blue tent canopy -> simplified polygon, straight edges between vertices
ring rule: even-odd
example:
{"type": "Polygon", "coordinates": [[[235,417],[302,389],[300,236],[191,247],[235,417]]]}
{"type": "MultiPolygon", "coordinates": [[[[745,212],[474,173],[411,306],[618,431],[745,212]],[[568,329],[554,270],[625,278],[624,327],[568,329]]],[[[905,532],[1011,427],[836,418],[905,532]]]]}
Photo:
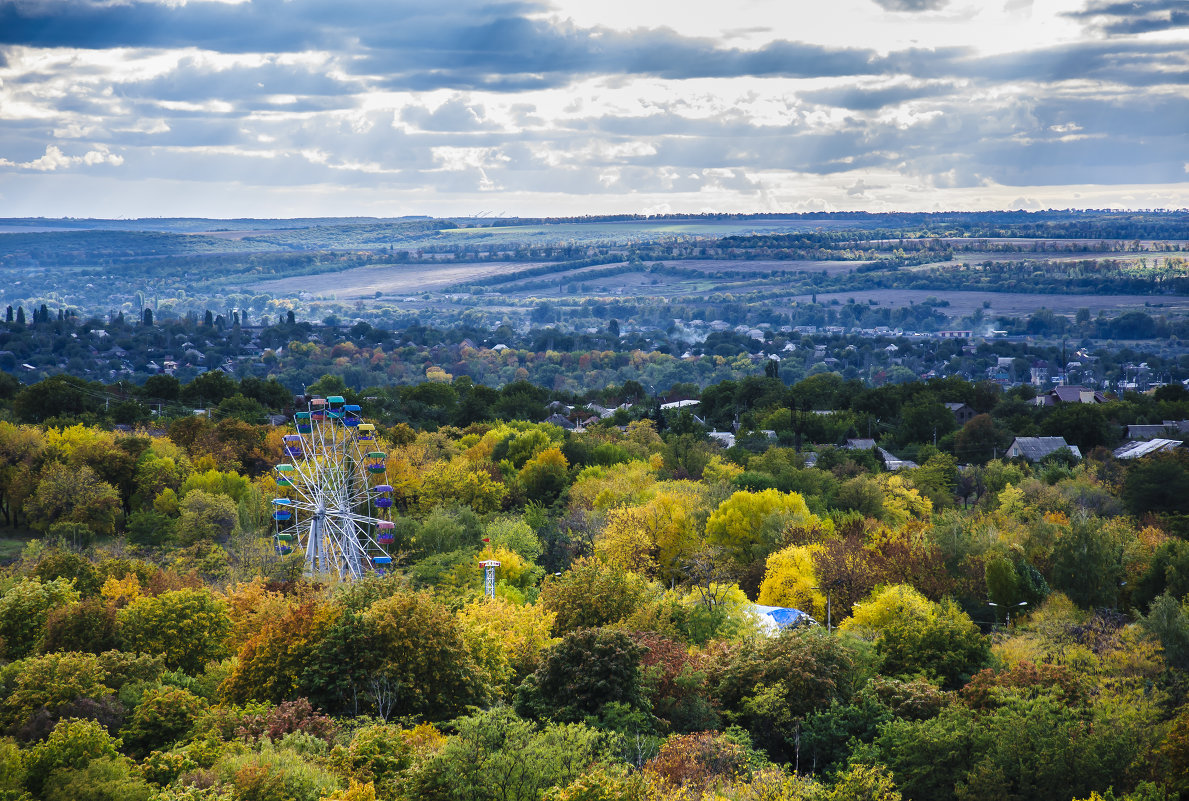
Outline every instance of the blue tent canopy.
{"type": "Polygon", "coordinates": [[[816,621],[810,616],[801,610],[790,608],[758,605],[753,606],[764,626],[774,633],[787,627],[806,625],[816,625],[816,621]]]}

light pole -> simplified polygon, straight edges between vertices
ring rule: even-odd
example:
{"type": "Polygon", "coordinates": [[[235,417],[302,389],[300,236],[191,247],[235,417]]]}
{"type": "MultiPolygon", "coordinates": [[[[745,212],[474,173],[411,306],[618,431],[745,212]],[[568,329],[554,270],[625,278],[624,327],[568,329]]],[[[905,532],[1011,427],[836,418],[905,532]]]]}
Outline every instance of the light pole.
{"type": "MultiPolygon", "coordinates": [[[[1007,621],[1006,621],[1008,629],[1010,629],[1010,617],[1011,611],[1013,607],[1008,607],[1007,612],[1007,621]]],[[[1016,604],[1014,608],[1018,608],[1022,607],[1027,606],[1028,602],[1022,601],[1016,604]]]]}
{"type": "Polygon", "coordinates": [[[827,623],[828,633],[832,633],[831,604],[831,589],[828,587],[813,587],[810,589],[821,591],[825,591],[827,596],[827,623]]]}
{"type": "MultiPolygon", "coordinates": [[[[1004,606],[1005,612],[1005,628],[1010,629],[1010,617],[1012,609],[1027,606],[1029,602],[1025,601],[1022,601],[1017,604],[1004,606]]],[[[1000,604],[988,601],[987,605],[996,609],[1000,607],[1000,604]]]]}

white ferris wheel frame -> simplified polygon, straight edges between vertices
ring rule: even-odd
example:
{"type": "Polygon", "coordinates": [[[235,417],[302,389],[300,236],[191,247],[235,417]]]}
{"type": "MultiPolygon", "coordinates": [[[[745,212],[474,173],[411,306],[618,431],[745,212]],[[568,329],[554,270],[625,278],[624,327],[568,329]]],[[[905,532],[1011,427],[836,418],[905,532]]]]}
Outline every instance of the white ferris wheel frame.
{"type": "Polygon", "coordinates": [[[277,477],[289,480],[292,497],[274,499],[274,511],[283,509],[291,512],[291,519],[276,522],[274,538],[277,548],[290,543],[294,551],[299,547],[304,551],[305,574],[316,578],[330,576],[345,581],[358,579],[375,569],[374,558],[390,563],[388,553],[373,534],[385,520],[375,514],[374,500],[366,452],[361,446],[357,428],[346,425],[341,398],[337,405],[316,399],[310,401],[308,418],[295,417],[296,434],[287,435],[284,449],[292,469],[283,471],[279,464],[277,477]],[[293,437],[300,437],[300,454],[294,454],[293,447],[298,441],[293,437]],[[309,432],[300,431],[301,424],[309,425],[309,432]]]}

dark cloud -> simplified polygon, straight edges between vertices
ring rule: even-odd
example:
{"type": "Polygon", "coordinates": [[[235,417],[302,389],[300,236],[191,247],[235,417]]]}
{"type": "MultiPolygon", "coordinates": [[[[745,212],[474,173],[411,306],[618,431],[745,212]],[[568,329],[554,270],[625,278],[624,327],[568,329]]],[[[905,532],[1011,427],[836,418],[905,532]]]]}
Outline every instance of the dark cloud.
{"type": "Polygon", "coordinates": [[[1079,19],[1110,34],[1135,34],[1189,27],[1189,4],[1184,0],[1126,0],[1122,2],[1115,0],[1096,0],[1088,3],[1086,9],[1068,14],[1074,18],[1079,19]]]}
{"type": "Polygon", "coordinates": [[[938,75],[974,78],[992,82],[1025,81],[1041,84],[1075,80],[1092,80],[1141,87],[1184,84],[1189,82],[1189,57],[1183,45],[1167,43],[1111,40],[1068,44],[1035,51],[983,57],[939,57],[931,67],[938,75]]]}
{"type": "Polygon", "coordinates": [[[452,31],[451,39],[419,52],[382,45],[369,36],[362,44],[374,44],[354,69],[381,76],[384,87],[420,90],[443,88],[494,91],[518,91],[563,86],[580,77],[603,74],[647,75],[668,79],[753,76],[805,77],[883,75],[895,66],[870,50],[826,47],[796,42],[776,41],[756,50],[723,49],[711,40],[680,36],[667,28],[621,32],[604,29],[581,29],[529,19],[497,19],[486,24],[452,31]]]}
{"type": "Polygon", "coordinates": [[[948,0],[872,0],[878,5],[889,11],[906,12],[917,12],[937,10],[948,4],[948,0]]]}
{"type": "Polygon", "coordinates": [[[843,87],[805,92],[799,96],[811,102],[859,111],[871,111],[913,100],[951,95],[955,90],[955,86],[948,84],[932,84],[919,86],[897,85],[877,88],[843,87]]]}
{"type": "Polygon", "coordinates": [[[682,36],[664,28],[623,32],[527,18],[524,14],[540,7],[525,3],[457,3],[431,9],[407,2],[384,4],[351,0],[330,5],[312,0],[255,0],[239,4],[199,3],[171,6],[145,2],[105,5],[65,0],[34,3],[0,0],[0,44],[100,49],[116,47],[199,48],[228,53],[282,53],[322,51],[359,55],[357,59],[343,59],[345,69],[377,78],[381,86],[414,90],[441,88],[517,91],[563,85],[579,76],[607,73],[651,75],[666,78],[757,76],[811,77],[883,74],[892,67],[869,50],[833,48],[778,40],[758,50],[723,49],[716,41],[682,36]]]}
{"type": "MultiPolygon", "coordinates": [[[[5,76],[2,95],[46,113],[6,122],[0,157],[18,166],[39,159],[53,142],[71,159],[96,148],[124,158],[118,172],[126,182],[158,180],[274,189],[307,186],[421,190],[428,196],[497,191],[587,194],[722,192],[748,197],[762,190],[767,172],[825,176],[854,198],[870,188],[855,171],[904,176],[915,184],[962,188],[996,184],[1163,183],[1184,181],[1184,121],[1189,118],[1189,56],[1181,45],[1114,36],[988,57],[968,48],[908,49],[888,53],[777,40],[756,49],[736,48],[731,38],[696,38],[659,28],[626,31],[582,27],[537,13],[548,9],[533,2],[489,3],[467,0],[432,7],[403,0],[380,4],[370,0],[251,0],[240,4],[0,0],[0,59],[5,45],[147,48],[152,76],[138,79],[134,61],[114,70],[108,57],[41,57],[5,76]],[[797,91],[797,84],[752,81],[738,90],[739,100],[683,93],[681,79],[750,77],[828,78],[832,88],[797,91]],[[570,86],[591,77],[557,118],[549,115],[550,99],[507,97],[519,91],[570,86]],[[159,56],[183,45],[229,55],[184,56],[162,75],[159,56]],[[382,95],[383,90],[438,91],[431,102],[382,95]],[[638,97],[620,91],[636,77],[650,78],[638,97]],[[660,80],[672,82],[665,91],[648,92],[660,80]]],[[[1117,34],[1175,20],[1187,1],[1101,1],[1077,14],[1089,26],[1117,34]]],[[[892,11],[926,11],[944,4],[927,0],[875,0],[892,11]]],[[[88,167],[75,161],[57,171],[84,173],[88,167]]]]}

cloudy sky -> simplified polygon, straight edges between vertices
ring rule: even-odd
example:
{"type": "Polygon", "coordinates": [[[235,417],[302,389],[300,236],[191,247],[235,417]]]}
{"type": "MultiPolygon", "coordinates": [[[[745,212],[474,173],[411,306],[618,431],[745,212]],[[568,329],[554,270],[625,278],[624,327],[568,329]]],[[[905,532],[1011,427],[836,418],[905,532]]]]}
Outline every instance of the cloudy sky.
{"type": "Polygon", "coordinates": [[[686,211],[904,210],[1091,207],[1162,208],[1189,207],[1189,0],[451,0],[427,4],[422,0],[0,0],[0,216],[219,216],[541,214],[686,211]]]}

